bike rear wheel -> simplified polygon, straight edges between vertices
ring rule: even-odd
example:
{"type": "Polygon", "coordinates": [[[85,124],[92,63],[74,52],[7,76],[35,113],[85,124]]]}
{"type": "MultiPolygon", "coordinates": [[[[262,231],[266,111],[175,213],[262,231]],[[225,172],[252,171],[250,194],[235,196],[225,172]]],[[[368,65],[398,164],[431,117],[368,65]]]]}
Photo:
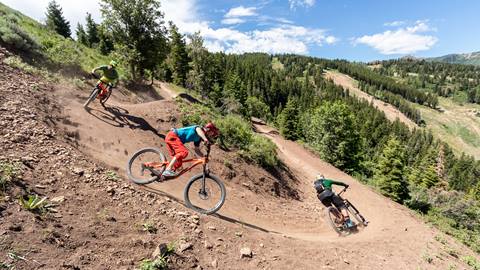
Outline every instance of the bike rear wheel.
{"type": "Polygon", "coordinates": [[[85,107],[83,108],[87,108],[90,103],[97,97],[99,91],[98,87],[95,87],[92,91],[89,97],[86,102],[85,102],[83,106],[85,107]]]}
{"type": "Polygon", "coordinates": [[[166,164],[159,168],[147,168],[143,165],[147,162],[154,162],[165,163],[166,161],[165,155],[157,148],[143,148],[138,151],[132,155],[128,162],[127,167],[127,174],[130,180],[138,184],[147,184],[152,182],[158,179],[158,176],[162,174],[166,167],[166,164]]]}
{"type": "Polygon", "coordinates": [[[331,206],[327,208],[327,214],[329,221],[330,224],[335,231],[336,232],[340,235],[342,234],[343,230],[343,219],[341,218],[342,214],[336,208],[332,206],[331,206]]]}
{"type": "Polygon", "coordinates": [[[351,216],[353,216],[356,221],[357,221],[357,225],[362,227],[366,226],[366,222],[367,223],[365,219],[355,207],[347,200],[346,199],[347,209],[351,216]]]}
{"type": "Polygon", "coordinates": [[[209,174],[200,174],[191,178],[187,184],[184,190],[184,198],[186,206],[200,213],[205,214],[212,214],[216,212],[221,208],[225,201],[226,195],[226,190],[223,183],[219,178],[213,175],[209,174]]]}

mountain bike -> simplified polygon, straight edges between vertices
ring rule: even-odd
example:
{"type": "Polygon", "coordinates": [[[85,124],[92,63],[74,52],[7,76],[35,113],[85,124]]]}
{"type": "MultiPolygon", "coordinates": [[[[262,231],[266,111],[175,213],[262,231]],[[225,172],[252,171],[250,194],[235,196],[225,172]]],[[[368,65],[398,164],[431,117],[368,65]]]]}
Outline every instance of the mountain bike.
{"type": "MultiPolygon", "coordinates": [[[[92,91],[87,100],[84,104],[84,108],[87,108],[90,103],[96,98],[98,98],[102,106],[104,106],[104,105],[111,95],[113,86],[112,84],[103,82],[102,81],[98,81],[98,82],[92,91]]],[[[93,73],[90,74],[95,78],[98,79],[100,78],[97,74],[93,73]]]]}
{"type": "Polygon", "coordinates": [[[183,160],[183,164],[191,163],[191,165],[181,170],[174,176],[170,177],[166,177],[162,175],[169,163],[165,156],[159,148],[145,148],[141,149],[132,155],[127,164],[127,174],[130,180],[138,184],[147,184],[156,181],[161,182],[177,178],[200,164],[202,167],[202,173],[195,175],[189,180],[184,189],[184,198],[186,206],[202,214],[212,214],[216,212],[221,208],[225,201],[226,195],[226,190],[222,181],[216,176],[210,173],[208,166],[210,151],[211,147],[208,144],[205,157],[199,157],[183,160]]]}
{"type": "Polygon", "coordinates": [[[336,195],[340,197],[345,204],[346,208],[350,215],[351,220],[352,219],[352,215],[355,220],[353,227],[348,227],[342,214],[341,211],[332,205],[327,208],[327,212],[329,220],[329,222],[335,231],[340,235],[349,233],[358,229],[358,226],[363,227],[368,226],[368,221],[362,216],[357,208],[350,202],[348,200],[341,197],[341,194],[345,192],[348,188],[344,188],[344,189],[336,195]]]}

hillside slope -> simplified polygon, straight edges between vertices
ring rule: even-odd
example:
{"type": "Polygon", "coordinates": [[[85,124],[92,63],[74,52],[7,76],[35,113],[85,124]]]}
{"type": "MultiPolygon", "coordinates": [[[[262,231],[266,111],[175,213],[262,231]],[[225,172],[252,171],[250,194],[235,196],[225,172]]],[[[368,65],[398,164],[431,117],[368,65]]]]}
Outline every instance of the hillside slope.
{"type": "MultiPolygon", "coordinates": [[[[431,130],[436,137],[446,142],[458,153],[466,152],[465,153],[472,156],[476,159],[480,159],[480,119],[479,115],[480,109],[480,105],[476,104],[471,104],[460,105],[451,99],[439,97],[439,106],[442,110],[437,110],[413,103],[409,103],[420,111],[422,118],[426,124],[425,128],[431,130]]],[[[379,110],[383,111],[389,120],[393,121],[397,118],[411,128],[419,128],[417,125],[391,105],[375,98],[364,92],[356,87],[357,81],[349,76],[335,71],[326,71],[326,78],[332,79],[334,83],[350,90],[350,93],[360,98],[367,100],[372,101],[379,110]]]]}
{"type": "Polygon", "coordinates": [[[456,64],[462,64],[475,65],[480,66],[480,52],[471,52],[473,53],[455,54],[450,54],[438,57],[430,58],[426,60],[433,61],[442,62],[456,64]]]}
{"type": "Polygon", "coordinates": [[[397,119],[406,125],[411,129],[418,127],[415,123],[396,108],[390,104],[380,100],[366,93],[359,89],[357,85],[357,81],[347,75],[331,70],[325,70],[325,78],[332,80],[336,84],[345,88],[349,90],[350,94],[354,95],[360,99],[363,99],[372,103],[379,110],[385,113],[385,115],[389,120],[393,122],[397,119]]]}

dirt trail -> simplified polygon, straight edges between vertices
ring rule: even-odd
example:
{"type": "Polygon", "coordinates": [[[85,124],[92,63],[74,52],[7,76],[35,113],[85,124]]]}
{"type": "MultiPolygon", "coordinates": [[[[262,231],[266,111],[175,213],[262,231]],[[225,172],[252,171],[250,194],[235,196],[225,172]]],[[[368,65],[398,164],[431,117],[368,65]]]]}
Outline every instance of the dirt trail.
{"type": "MultiPolygon", "coordinates": [[[[440,232],[426,225],[412,214],[408,209],[385,198],[329,164],[322,161],[298,144],[283,139],[278,135],[273,134],[268,126],[256,126],[258,131],[268,137],[278,146],[280,158],[291,170],[298,182],[297,187],[301,194],[301,200],[290,200],[257,194],[245,186],[226,181],[227,201],[217,216],[205,217],[212,221],[219,222],[227,228],[244,228],[251,229],[251,235],[244,240],[261,239],[277,247],[269,252],[281,257],[282,261],[268,263],[276,269],[306,269],[317,268],[318,263],[329,262],[322,268],[329,269],[411,269],[419,267],[426,269],[447,268],[451,262],[461,265],[458,260],[445,254],[444,247],[433,238],[440,232]],[[319,171],[327,177],[347,182],[351,187],[345,196],[352,201],[370,222],[369,226],[356,234],[341,238],[337,236],[325,221],[322,208],[315,195],[312,185],[313,178],[319,171]],[[425,256],[441,255],[442,259],[435,260],[433,264],[426,261],[425,256]],[[333,258],[323,261],[317,257],[319,253],[333,258]]],[[[80,92],[74,93],[60,90],[57,94],[61,104],[65,104],[64,113],[70,119],[64,123],[66,129],[77,133],[80,149],[95,158],[117,169],[123,174],[128,157],[137,149],[148,146],[160,147],[163,143],[163,136],[171,124],[170,117],[178,114],[176,104],[170,100],[173,96],[171,90],[164,94],[165,100],[134,104],[125,103],[118,93],[114,93],[105,110],[95,102],[90,111],[85,111],[81,105],[87,93],[80,92]]],[[[142,188],[171,197],[181,203],[183,189],[188,177],[164,183],[154,183],[142,188]]],[[[469,250],[446,236],[454,249],[464,254],[472,254],[469,250]]],[[[216,160],[215,172],[221,170],[223,160],[216,160]]],[[[213,156],[221,150],[214,149],[213,156]]],[[[162,84],[159,93],[167,85],[162,84]]]]}
{"type": "Polygon", "coordinates": [[[369,102],[373,103],[376,108],[384,112],[388,120],[394,121],[398,119],[412,129],[418,126],[411,120],[391,104],[382,101],[364,92],[358,88],[354,79],[347,75],[337,72],[326,70],[325,73],[325,77],[332,80],[336,84],[341,86],[347,89],[349,89],[350,93],[356,96],[369,102]]]}

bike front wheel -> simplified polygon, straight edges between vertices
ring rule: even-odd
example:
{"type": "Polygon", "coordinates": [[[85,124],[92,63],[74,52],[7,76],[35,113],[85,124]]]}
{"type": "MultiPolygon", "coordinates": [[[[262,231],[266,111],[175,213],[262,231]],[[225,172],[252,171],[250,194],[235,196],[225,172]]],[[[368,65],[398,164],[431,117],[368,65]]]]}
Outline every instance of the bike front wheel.
{"type": "Polygon", "coordinates": [[[83,106],[85,107],[83,108],[87,108],[90,103],[97,97],[99,91],[98,87],[95,87],[91,93],[89,97],[86,102],[85,102],[83,106]]]}
{"type": "Polygon", "coordinates": [[[212,214],[216,212],[221,208],[225,201],[226,195],[226,190],[221,180],[217,177],[213,175],[207,174],[200,174],[191,178],[187,184],[184,191],[184,198],[186,206],[200,213],[205,214],[212,214]]]}
{"type": "Polygon", "coordinates": [[[138,151],[132,155],[127,164],[127,174],[130,180],[138,184],[147,184],[152,182],[158,179],[159,175],[162,174],[166,167],[166,159],[164,155],[159,148],[143,148],[138,151]],[[155,163],[153,162],[163,164],[161,167],[155,168],[150,168],[145,166],[146,163],[155,163]]]}

